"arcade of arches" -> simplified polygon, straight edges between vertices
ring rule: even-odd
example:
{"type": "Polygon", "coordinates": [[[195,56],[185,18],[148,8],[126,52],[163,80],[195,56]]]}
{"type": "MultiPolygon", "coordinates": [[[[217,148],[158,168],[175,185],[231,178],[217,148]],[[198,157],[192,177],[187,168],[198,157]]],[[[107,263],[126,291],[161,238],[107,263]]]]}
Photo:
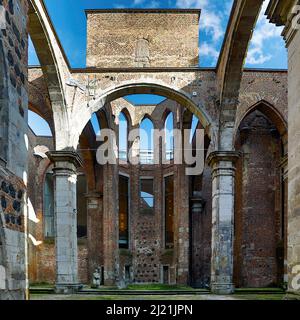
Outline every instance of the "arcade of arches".
{"type": "MultiPolygon", "coordinates": [[[[6,17],[0,33],[0,297],[4,299],[25,299],[26,279],[31,283],[47,282],[55,285],[56,291],[62,293],[77,292],[83,284],[91,285],[96,268],[100,272],[102,285],[123,287],[131,283],[159,283],[188,285],[198,288],[210,288],[213,293],[230,294],[237,287],[281,287],[287,283],[289,292],[300,293],[294,285],[295,267],[300,263],[299,218],[297,202],[299,156],[296,149],[296,134],[300,127],[287,111],[295,112],[297,90],[288,81],[288,77],[296,77],[293,71],[244,69],[243,64],[251,34],[263,1],[235,0],[217,67],[209,69],[198,68],[198,40],[200,10],[126,10],[87,10],[87,68],[72,70],[42,0],[1,0],[0,7],[6,17]],[[201,175],[186,175],[187,165],[175,163],[172,130],[204,129],[204,169],[201,175]],[[106,142],[97,138],[105,128],[116,132],[117,164],[99,164],[96,151],[106,142]],[[41,116],[49,125],[52,136],[38,136],[30,128],[27,121],[28,109],[41,116]],[[144,127],[151,137],[153,128],[162,132],[156,151],[151,138],[146,144],[144,137],[131,141],[129,131],[144,127]],[[156,104],[134,105],[126,96],[135,94],[161,95],[166,99],[156,104]],[[41,66],[27,68],[28,33],[33,41],[41,66]],[[131,164],[127,161],[129,149],[139,154],[139,164],[131,164]],[[155,152],[168,163],[153,163],[155,152]],[[290,164],[290,151],[293,157],[290,164]]],[[[282,6],[281,1],[271,1],[267,11],[271,22],[288,25],[287,14],[291,7],[282,6]]],[[[292,37],[286,36],[288,45],[296,52],[300,51],[299,32],[292,37]]],[[[191,135],[190,146],[197,156],[196,135],[191,135]]],[[[298,71],[299,65],[291,58],[290,62],[298,71]]]]}

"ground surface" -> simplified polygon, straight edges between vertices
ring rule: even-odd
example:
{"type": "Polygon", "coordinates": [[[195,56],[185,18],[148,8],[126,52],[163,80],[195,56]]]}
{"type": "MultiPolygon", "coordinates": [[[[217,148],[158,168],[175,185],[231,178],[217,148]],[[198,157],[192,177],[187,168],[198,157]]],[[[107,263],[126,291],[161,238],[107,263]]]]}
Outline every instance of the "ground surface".
{"type": "Polygon", "coordinates": [[[154,295],[156,296],[146,295],[137,296],[135,295],[97,295],[85,294],[67,295],[45,294],[30,294],[30,300],[205,300],[255,300],[281,300],[284,298],[284,294],[249,294],[226,296],[218,296],[209,294],[203,295],[154,295]]]}

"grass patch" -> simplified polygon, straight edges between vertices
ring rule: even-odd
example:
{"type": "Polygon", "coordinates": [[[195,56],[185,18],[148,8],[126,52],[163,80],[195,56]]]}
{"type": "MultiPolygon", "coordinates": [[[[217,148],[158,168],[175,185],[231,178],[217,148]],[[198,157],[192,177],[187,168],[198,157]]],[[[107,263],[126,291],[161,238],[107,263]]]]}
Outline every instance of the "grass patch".
{"type": "Polygon", "coordinates": [[[34,283],[30,283],[30,287],[34,287],[45,288],[53,288],[54,286],[55,285],[47,282],[36,282],[34,283]]]}
{"type": "Polygon", "coordinates": [[[183,290],[187,291],[194,290],[193,288],[188,286],[182,285],[176,285],[158,284],[130,284],[124,289],[122,290],[139,290],[162,291],[174,290],[173,291],[179,290],[183,290]]]}
{"type": "Polygon", "coordinates": [[[278,293],[282,293],[285,291],[281,288],[275,287],[269,287],[267,288],[237,288],[236,287],[235,292],[240,293],[247,292],[251,293],[252,292],[258,293],[271,292],[278,293]]]}
{"type": "Polygon", "coordinates": [[[280,293],[278,294],[240,294],[234,294],[233,297],[236,298],[244,300],[260,300],[277,301],[284,300],[282,299],[286,296],[285,295],[284,293],[280,293]]]}

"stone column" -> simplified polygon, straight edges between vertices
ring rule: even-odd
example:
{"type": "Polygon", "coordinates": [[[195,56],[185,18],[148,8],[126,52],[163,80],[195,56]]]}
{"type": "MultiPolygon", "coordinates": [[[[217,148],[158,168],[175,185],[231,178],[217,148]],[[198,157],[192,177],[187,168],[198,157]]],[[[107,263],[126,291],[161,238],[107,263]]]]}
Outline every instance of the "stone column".
{"type": "Polygon", "coordinates": [[[234,292],[233,277],[233,252],[234,230],[234,190],[235,168],[235,162],[239,157],[239,153],[230,151],[223,151],[219,152],[214,152],[209,155],[208,162],[212,169],[212,247],[211,270],[211,292],[217,294],[230,294],[234,292]]]}
{"type": "Polygon", "coordinates": [[[54,183],[55,189],[54,193],[55,209],[55,228],[56,234],[55,238],[56,250],[56,292],[66,294],[76,292],[80,287],[78,280],[77,244],[77,209],[76,188],[77,176],[76,172],[78,167],[82,166],[82,161],[77,153],[73,151],[51,151],[46,154],[54,164],[54,183]]]}
{"type": "Polygon", "coordinates": [[[95,269],[101,267],[102,265],[101,257],[103,249],[103,195],[99,192],[93,191],[86,194],[87,202],[87,227],[88,249],[88,256],[89,276],[89,280],[92,281],[92,276],[95,271],[95,269]]]}
{"type": "Polygon", "coordinates": [[[175,199],[175,205],[176,207],[175,212],[174,231],[175,249],[177,249],[175,255],[177,258],[177,276],[176,283],[178,284],[187,285],[190,281],[189,276],[190,264],[189,266],[190,260],[189,254],[190,246],[189,209],[189,176],[186,175],[184,165],[177,165],[175,170],[174,191],[174,195],[178,201],[177,203],[175,199]]]}

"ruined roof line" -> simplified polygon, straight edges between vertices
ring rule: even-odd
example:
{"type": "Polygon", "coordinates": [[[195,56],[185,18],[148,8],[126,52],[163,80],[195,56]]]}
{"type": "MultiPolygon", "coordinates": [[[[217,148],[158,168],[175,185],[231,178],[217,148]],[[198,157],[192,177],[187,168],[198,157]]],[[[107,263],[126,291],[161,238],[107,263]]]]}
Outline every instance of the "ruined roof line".
{"type": "Polygon", "coordinates": [[[85,10],[85,14],[106,13],[158,13],[156,14],[164,13],[185,14],[198,14],[199,18],[200,18],[201,13],[201,9],[180,9],[176,8],[172,9],[161,9],[147,8],[143,9],[131,8],[124,8],[114,9],[108,8],[106,9],[87,9],[85,10]]]}
{"type": "MultiPolygon", "coordinates": [[[[84,68],[70,68],[71,73],[136,73],[143,72],[147,73],[147,72],[151,73],[160,72],[200,72],[198,71],[207,72],[216,72],[217,68],[215,67],[193,67],[189,68],[165,67],[151,68],[147,67],[143,68],[93,68],[88,67],[84,68]]],[[[283,73],[287,73],[288,71],[287,69],[265,68],[244,68],[242,72],[266,72],[283,73]]],[[[31,69],[39,69],[42,67],[39,65],[29,65],[28,68],[31,69]]]]}

